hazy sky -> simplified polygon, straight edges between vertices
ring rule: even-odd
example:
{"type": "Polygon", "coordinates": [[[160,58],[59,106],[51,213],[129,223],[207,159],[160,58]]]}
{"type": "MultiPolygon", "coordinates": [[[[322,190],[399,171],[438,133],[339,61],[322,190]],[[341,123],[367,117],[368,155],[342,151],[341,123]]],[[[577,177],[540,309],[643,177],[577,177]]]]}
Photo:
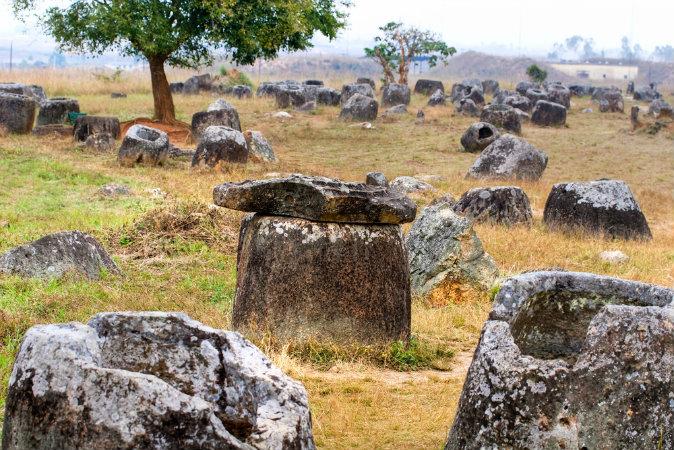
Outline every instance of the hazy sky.
{"type": "MultiPolygon", "coordinates": [[[[674,45],[674,0],[564,0],[354,0],[350,13],[349,26],[335,43],[329,44],[323,39],[316,39],[317,50],[326,51],[331,48],[358,55],[377,33],[377,27],[391,20],[400,21],[437,32],[450,44],[461,50],[473,49],[490,50],[500,53],[523,53],[544,54],[551,49],[554,43],[576,34],[593,38],[597,49],[617,49],[623,36],[627,36],[650,52],[656,45],[674,45]]],[[[41,49],[49,44],[48,38],[40,36],[33,28],[24,26],[13,17],[9,9],[9,0],[0,0],[0,48],[7,48],[11,39],[20,46],[30,45],[41,49]]],[[[47,0],[48,3],[65,3],[60,1],[47,0]]],[[[4,55],[0,55],[0,61],[5,60],[4,55]]]]}

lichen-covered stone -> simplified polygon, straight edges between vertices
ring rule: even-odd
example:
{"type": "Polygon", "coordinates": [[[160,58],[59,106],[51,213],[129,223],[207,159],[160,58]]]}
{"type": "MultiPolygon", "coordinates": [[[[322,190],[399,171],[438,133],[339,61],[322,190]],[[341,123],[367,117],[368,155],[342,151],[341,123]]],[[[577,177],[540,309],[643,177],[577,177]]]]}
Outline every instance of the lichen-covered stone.
{"type": "Polygon", "coordinates": [[[121,131],[120,123],[118,119],[114,117],[92,116],[82,116],[77,118],[74,127],[74,136],[76,141],[81,142],[85,142],[89,136],[106,133],[110,134],[115,139],[119,138],[121,131]]]}
{"type": "Polygon", "coordinates": [[[612,238],[635,239],[651,239],[651,233],[646,219],[629,187],[625,182],[618,180],[599,180],[588,182],[562,183],[554,185],[546,203],[544,215],[544,222],[553,229],[570,230],[578,229],[612,238]]]}
{"type": "Polygon", "coordinates": [[[516,86],[515,91],[521,95],[526,96],[527,91],[531,89],[540,89],[540,85],[536,83],[529,81],[520,81],[516,86]]]}
{"type": "Polygon", "coordinates": [[[550,101],[540,100],[535,105],[531,117],[531,122],[540,126],[545,126],[560,127],[566,125],[567,111],[563,105],[550,101]]]}
{"type": "Polygon", "coordinates": [[[389,185],[391,189],[397,191],[409,194],[419,193],[420,192],[433,190],[434,188],[431,184],[411,176],[399,176],[392,180],[389,185]]]}
{"type": "Polygon", "coordinates": [[[633,96],[634,100],[638,101],[642,101],[651,102],[654,100],[661,98],[661,94],[652,86],[645,86],[647,87],[642,87],[635,90],[633,96]]]}
{"type": "Polygon", "coordinates": [[[411,100],[411,89],[405,84],[401,84],[391,83],[384,86],[382,90],[382,106],[387,107],[385,106],[409,105],[411,100]]]}
{"type": "Polygon", "coordinates": [[[235,107],[224,100],[220,99],[209,106],[208,111],[198,112],[192,116],[191,127],[193,137],[200,142],[207,128],[212,126],[221,127],[227,127],[241,132],[241,124],[238,113],[235,107]]]}
{"type": "Polygon", "coordinates": [[[502,285],[494,301],[494,307],[484,328],[464,385],[456,417],[445,450],[467,450],[489,448],[532,448],[616,449],[669,448],[674,446],[674,414],[672,410],[672,387],[674,383],[674,291],[651,285],[589,274],[566,272],[531,272],[512,278],[502,285]]]}
{"type": "Polygon", "coordinates": [[[384,187],[390,186],[388,180],[384,174],[380,172],[371,172],[366,175],[366,185],[384,187]]]}
{"type": "Polygon", "coordinates": [[[454,211],[469,218],[475,222],[487,222],[505,225],[515,225],[519,224],[532,225],[532,213],[530,203],[527,195],[521,188],[513,186],[497,186],[499,187],[475,188],[465,193],[454,206],[454,211]]]}
{"type": "Polygon", "coordinates": [[[330,106],[339,106],[341,101],[341,93],[337,90],[325,87],[322,87],[317,90],[317,104],[321,105],[330,106]]]}
{"type": "Polygon", "coordinates": [[[464,99],[459,100],[454,103],[455,111],[459,114],[472,117],[479,117],[482,111],[478,105],[472,100],[467,98],[462,98],[464,99]]]}
{"type": "Polygon", "coordinates": [[[498,81],[492,79],[482,80],[482,86],[484,94],[490,95],[494,95],[500,90],[500,86],[498,81]]]}
{"type": "Polygon", "coordinates": [[[104,313],[96,316],[86,325],[75,323],[33,327],[27,332],[16,359],[10,380],[3,434],[3,450],[42,448],[107,450],[118,449],[314,449],[311,421],[306,392],[300,384],[287,377],[256,348],[238,334],[211,329],[179,313],[104,313]]]}
{"type": "Polygon", "coordinates": [[[342,107],[350,100],[352,96],[356,94],[360,94],[370,98],[374,99],[375,95],[373,88],[370,84],[366,83],[361,83],[357,84],[353,84],[345,85],[342,88],[340,99],[342,107]]]}
{"type": "Polygon", "coordinates": [[[649,106],[649,114],[653,116],[657,119],[665,117],[674,118],[674,111],[671,105],[662,99],[653,100],[649,106]]]}
{"type": "Polygon", "coordinates": [[[137,124],[129,128],[123,140],[118,153],[118,160],[120,165],[127,167],[131,167],[137,164],[141,164],[151,166],[156,166],[163,165],[168,158],[169,152],[169,139],[168,134],[160,130],[137,124]]]}
{"type": "Polygon", "coordinates": [[[271,145],[261,132],[252,130],[248,130],[244,134],[249,150],[248,156],[251,161],[256,162],[261,162],[270,163],[277,162],[278,160],[271,145]]]}
{"type": "Polygon", "coordinates": [[[548,101],[549,99],[547,92],[542,89],[537,88],[533,88],[528,90],[524,95],[530,100],[531,105],[535,106],[537,102],[543,100],[548,101]]]}
{"type": "Polygon", "coordinates": [[[246,98],[251,98],[252,96],[252,90],[249,86],[245,85],[236,85],[232,87],[232,95],[239,99],[246,98]]]}
{"type": "Polygon", "coordinates": [[[552,83],[547,88],[548,100],[555,103],[562,105],[567,109],[570,109],[571,104],[570,101],[571,94],[570,90],[566,87],[560,84],[552,83]]]}
{"type": "Polygon", "coordinates": [[[418,94],[429,96],[435,93],[439,90],[444,94],[444,86],[441,81],[424,79],[419,79],[415,85],[414,92],[418,94]]]}
{"type": "Polygon", "coordinates": [[[436,92],[431,95],[427,104],[432,107],[439,106],[444,106],[446,103],[446,97],[443,91],[439,89],[436,92]]]}
{"type": "Polygon", "coordinates": [[[0,272],[7,274],[38,278],[59,278],[66,274],[71,272],[79,274],[91,279],[99,279],[102,271],[108,271],[112,273],[119,273],[119,270],[108,254],[98,241],[88,234],[78,231],[69,231],[51,234],[43,237],[33,242],[13,248],[0,256],[0,272]]]}
{"type": "Polygon", "coordinates": [[[513,180],[529,180],[534,181],[540,179],[547,165],[548,159],[547,155],[530,144],[525,140],[506,133],[496,140],[483,151],[468,171],[467,178],[513,180]]]}
{"type": "Polygon", "coordinates": [[[470,152],[481,152],[500,137],[500,133],[496,127],[491,124],[484,122],[477,122],[479,123],[472,124],[461,137],[461,143],[465,151],[470,152]]]}
{"type": "Polygon", "coordinates": [[[452,204],[447,202],[439,202],[425,208],[413,224],[406,238],[410,264],[411,284],[413,291],[423,295],[445,285],[461,284],[472,285],[487,289],[491,287],[498,274],[498,270],[494,261],[483,249],[481,242],[474,231],[470,220],[455,213],[452,204]]]}
{"type": "Polygon", "coordinates": [[[592,99],[599,104],[601,112],[624,112],[624,102],[622,94],[617,88],[596,88],[592,95],[592,99]]]}
{"type": "Polygon", "coordinates": [[[413,221],[416,213],[416,204],[402,193],[383,187],[354,183],[348,183],[328,178],[293,175],[286,178],[277,178],[237,183],[227,183],[217,186],[214,190],[214,203],[219,206],[242,211],[302,218],[309,220],[327,222],[398,224],[413,221]]]}
{"type": "Polygon", "coordinates": [[[315,341],[331,343],[377,344],[409,339],[411,303],[407,257],[400,225],[384,225],[316,222],[303,219],[257,214],[248,216],[242,225],[239,244],[237,270],[237,286],[234,304],[232,322],[235,327],[253,332],[270,332],[281,341],[315,341]]]}
{"type": "Polygon", "coordinates": [[[0,91],[0,125],[11,133],[23,134],[28,133],[32,130],[35,119],[37,103],[31,98],[22,94],[16,94],[0,91]]]}
{"type": "MultiPolygon", "coordinates": [[[[377,102],[374,98],[358,93],[354,93],[344,104],[340,113],[340,118],[344,120],[357,121],[372,121],[377,118],[379,106],[377,102]]],[[[344,93],[342,93],[342,102],[344,98],[344,93]]],[[[370,86],[368,85],[359,85],[362,86],[370,86]]]]}
{"type": "Polygon", "coordinates": [[[480,121],[490,123],[498,128],[517,134],[521,134],[521,121],[519,116],[513,107],[503,104],[491,104],[483,109],[480,117],[480,121]]]}
{"type": "Polygon", "coordinates": [[[224,126],[209,126],[203,133],[192,160],[191,167],[197,167],[204,168],[208,167],[213,168],[221,164],[234,163],[242,164],[247,162],[249,153],[248,145],[244,136],[240,131],[224,126]]]}
{"type": "Polygon", "coordinates": [[[78,101],[74,99],[64,98],[52,98],[41,103],[37,121],[38,126],[53,124],[64,124],[68,119],[68,114],[72,112],[80,113],[80,109],[78,101]]]}

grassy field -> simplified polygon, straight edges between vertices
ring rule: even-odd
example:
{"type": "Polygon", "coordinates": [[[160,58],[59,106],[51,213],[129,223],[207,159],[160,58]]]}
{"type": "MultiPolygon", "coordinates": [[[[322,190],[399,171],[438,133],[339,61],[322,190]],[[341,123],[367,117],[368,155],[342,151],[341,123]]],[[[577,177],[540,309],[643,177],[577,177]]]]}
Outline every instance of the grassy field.
{"type": "MultiPolygon", "coordinates": [[[[228,328],[235,283],[235,249],[240,213],[209,210],[213,186],[221,182],[263,177],[268,172],[317,174],[360,182],[368,171],[382,171],[390,178],[401,175],[440,175],[443,181],[433,182],[436,190],[418,199],[421,205],[449,192],[457,197],[470,188],[490,183],[464,180],[464,174],[476,156],[460,152],[459,136],[474,119],[454,115],[451,107],[426,110],[426,124],[414,125],[414,113],[393,122],[376,121],[374,129],[366,130],[339,122],[337,108],[321,108],[314,114],[298,114],[283,123],[269,116],[276,109],[270,100],[234,100],[244,129],[260,129],[273,145],[281,163],[274,165],[249,165],[218,173],[190,171],[188,161],[176,160],[161,168],[120,168],[115,155],[78,148],[72,141],[28,136],[0,136],[0,251],[55,231],[77,229],[91,233],[104,242],[125,274],[92,282],[71,278],[54,281],[25,280],[14,277],[0,277],[0,404],[2,408],[15,352],[26,329],[37,323],[85,321],[95,312],[117,310],[150,310],[183,311],[213,327],[228,328]],[[112,182],[130,185],[134,195],[109,199],[96,194],[100,186],[112,182]],[[149,191],[156,188],[167,194],[159,197],[149,191]]],[[[535,217],[533,228],[501,228],[485,225],[475,227],[487,251],[495,258],[504,277],[531,269],[554,267],[605,274],[674,287],[674,136],[670,127],[654,136],[631,131],[627,114],[580,113],[591,102],[575,98],[566,129],[546,129],[525,125],[523,136],[550,156],[549,166],[539,183],[520,183],[531,199],[535,217]],[[551,187],[555,182],[617,177],[630,183],[647,217],[655,238],[650,242],[625,242],[548,232],[541,222],[543,207],[551,187]],[[601,250],[623,250],[631,259],[623,265],[610,265],[599,260],[601,250]]],[[[413,332],[421,346],[442,346],[452,359],[415,371],[400,371],[345,354],[336,359],[323,353],[300,357],[292,350],[259,344],[284,370],[304,383],[310,394],[317,445],[322,448],[440,448],[449,430],[469,360],[490,307],[488,293],[470,293],[433,302],[416,298],[413,307],[413,332]]],[[[78,97],[82,111],[128,119],[151,116],[152,101],[145,80],[112,83],[64,76],[44,81],[16,72],[12,78],[20,82],[43,82],[49,94],[78,97]],[[111,100],[110,91],[129,91],[129,98],[111,100]]],[[[179,118],[188,121],[194,112],[205,109],[214,99],[208,96],[175,97],[179,118]]],[[[410,112],[425,105],[426,99],[415,95],[410,112]]]]}

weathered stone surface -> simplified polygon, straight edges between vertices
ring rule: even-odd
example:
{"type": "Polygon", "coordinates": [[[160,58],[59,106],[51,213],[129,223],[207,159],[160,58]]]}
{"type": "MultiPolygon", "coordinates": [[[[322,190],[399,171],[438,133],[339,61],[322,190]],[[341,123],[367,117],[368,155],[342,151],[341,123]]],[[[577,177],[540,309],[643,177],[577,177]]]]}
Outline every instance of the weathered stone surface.
{"type": "Polygon", "coordinates": [[[49,136],[68,137],[72,138],[74,129],[74,127],[70,125],[60,124],[53,124],[49,125],[37,126],[32,129],[32,134],[36,136],[49,136]]]}
{"type": "Polygon", "coordinates": [[[374,99],[375,95],[374,91],[370,84],[364,83],[357,84],[343,85],[341,93],[341,105],[343,106],[356,94],[360,94],[370,98],[374,99]]]}
{"type": "Polygon", "coordinates": [[[498,128],[506,130],[513,133],[520,134],[521,132],[521,121],[519,116],[513,107],[506,105],[491,104],[484,108],[481,113],[480,120],[491,124],[498,128]]]}
{"type": "Polygon", "coordinates": [[[674,111],[671,105],[662,99],[653,100],[649,106],[649,113],[657,119],[665,117],[674,118],[674,111]]]}
{"type": "Polygon", "coordinates": [[[0,83],[0,93],[6,93],[18,95],[27,95],[26,90],[27,86],[23,84],[10,82],[8,83],[0,83]]]}
{"type": "Polygon", "coordinates": [[[383,225],[315,222],[303,219],[254,214],[244,220],[240,234],[237,269],[238,274],[232,321],[235,328],[256,331],[270,331],[278,339],[285,341],[317,340],[322,342],[355,343],[382,343],[408,339],[410,331],[411,303],[407,257],[400,225],[383,225]]]}
{"type": "Polygon", "coordinates": [[[32,130],[35,118],[37,103],[31,98],[22,94],[15,94],[7,92],[0,92],[0,125],[11,133],[23,134],[28,133],[32,130]]]}
{"type": "Polygon", "coordinates": [[[112,99],[116,99],[127,98],[127,94],[122,92],[112,92],[110,96],[112,99]]]}
{"type": "Polygon", "coordinates": [[[396,117],[402,115],[407,114],[407,106],[403,104],[400,104],[387,109],[382,115],[383,117],[390,118],[396,117]]]}
{"type": "Polygon", "coordinates": [[[201,140],[206,129],[212,126],[218,126],[231,128],[241,132],[241,125],[238,112],[234,106],[228,102],[222,99],[218,99],[208,107],[208,111],[197,112],[192,116],[191,127],[193,136],[197,141],[201,140]]]}
{"type": "Polygon", "coordinates": [[[236,85],[232,87],[232,95],[238,98],[238,99],[247,98],[251,98],[252,96],[252,90],[250,86],[244,85],[236,85]]]}
{"type": "Polygon", "coordinates": [[[419,79],[415,85],[414,92],[418,94],[429,96],[433,94],[439,90],[444,94],[444,86],[441,81],[424,79],[419,79]]]}
{"type": "Polygon", "coordinates": [[[539,84],[531,82],[532,81],[522,81],[517,84],[515,89],[517,93],[521,95],[526,96],[528,90],[533,89],[540,89],[541,86],[539,84]]]}
{"type": "Polygon", "coordinates": [[[464,194],[454,206],[454,211],[478,223],[487,222],[511,226],[519,224],[532,225],[532,213],[530,203],[527,195],[521,188],[513,186],[500,186],[498,187],[478,188],[472,189],[464,194]]]}
{"type": "Polygon", "coordinates": [[[366,84],[370,85],[373,90],[376,88],[375,82],[373,79],[364,77],[361,77],[357,79],[356,84],[366,84]]]}
{"type": "Polygon", "coordinates": [[[592,95],[592,99],[599,104],[601,112],[624,112],[624,102],[622,94],[617,88],[596,88],[592,95]]]}
{"type": "Polygon", "coordinates": [[[526,97],[519,94],[515,93],[516,94],[505,97],[502,103],[503,104],[507,105],[519,110],[526,112],[530,112],[532,108],[532,104],[530,100],[526,97]]]}
{"type": "Polygon", "coordinates": [[[276,92],[275,99],[277,108],[286,109],[291,107],[298,108],[305,104],[309,99],[303,86],[288,85],[284,85],[276,92]]]}
{"type": "Polygon", "coordinates": [[[541,89],[533,88],[526,91],[525,95],[530,101],[531,104],[534,108],[538,101],[542,100],[549,101],[548,93],[541,89]]]}
{"type": "Polygon", "coordinates": [[[575,84],[577,85],[571,85],[569,86],[569,90],[571,94],[572,95],[580,97],[588,96],[592,95],[595,89],[593,86],[589,85],[579,85],[575,84]]]}
{"type": "Polygon", "coordinates": [[[127,196],[132,194],[131,190],[128,186],[115,183],[110,183],[101,187],[98,192],[101,196],[110,197],[127,196]]]}
{"type": "Polygon", "coordinates": [[[482,151],[500,137],[500,133],[496,127],[486,122],[478,122],[471,125],[462,136],[461,143],[465,151],[470,152],[480,152],[482,151]]]}
{"type": "Polygon", "coordinates": [[[385,187],[389,186],[388,180],[384,174],[380,172],[371,172],[366,175],[366,185],[372,186],[385,187]]]}
{"type": "Polygon", "coordinates": [[[173,93],[178,94],[182,94],[184,91],[184,83],[182,82],[173,82],[169,84],[170,91],[173,93]]]}
{"type": "Polygon", "coordinates": [[[341,93],[338,91],[330,88],[322,87],[317,90],[317,100],[316,100],[319,105],[332,106],[339,106],[341,99],[341,93]]]}
{"type": "Polygon", "coordinates": [[[540,126],[547,126],[560,127],[566,125],[567,110],[563,105],[549,101],[539,100],[534,107],[531,117],[531,122],[540,126]]]}
{"type": "Polygon", "coordinates": [[[77,323],[33,327],[27,332],[18,354],[11,377],[4,425],[3,450],[32,448],[87,449],[97,450],[112,449],[313,449],[311,421],[306,392],[302,386],[282,373],[255,347],[237,333],[214,330],[179,313],[103,313],[93,317],[88,326],[77,323]]]}
{"type": "Polygon", "coordinates": [[[622,264],[628,262],[629,258],[624,252],[617,250],[613,251],[604,251],[599,254],[599,257],[601,260],[610,264],[622,264]]]}
{"type": "Polygon", "coordinates": [[[384,188],[356,183],[349,183],[322,177],[311,177],[297,174],[289,177],[236,183],[227,183],[217,186],[214,190],[214,203],[219,206],[242,211],[301,218],[314,221],[329,222],[395,224],[411,222],[416,214],[416,204],[402,193],[384,188]]]}
{"type": "Polygon", "coordinates": [[[37,126],[53,124],[64,124],[68,118],[68,113],[73,112],[80,112],[80,109],[78,101],[74,99],[64,98],[52,98],[41,103],[37,121],[37,126]]]}
{"type": "Polygon", "coordinates": [[[405,105],[409,105],[411,100],[411,91],[408,85],[391,83],[384,86],[382,90],[382,106],[394,106],[402,104],[405,105]]]}
{"type": "Polygon", "coordinates": [[[74,127],[74,136],[76,141],[82,142],[86,141],[89,136],[105,133],[108,133],[115,139],[119,138],[121,130],[119,120],[114,117],[90,116],[82,116],[77,118],[74,127]]]}
{"type": "Polygon", "coordinates": [[[633,96],[634,100],[641,101],[651,102],[654,100],[661,98],[661,94],[652,86],[647,86],[645,87],[639,88],[635,90],[633,96]]]}
{"type": "Polygon", "coordinates": [[[204,91],[209,93],[212,89],[213,85],[213,80],[209,74],[204,74],[191,77],[185,81],[183,86],[182,93],[194,95],[204,91]]]}
{"type": "Polygon", "coordinates": [[[462,98],[464,99],[459,100],[454,103],[455,111],[459,114],[472,117],[479,117],[482,111],[478,105],[472,100],[467,98],[462,98]]]}
{"type": "Polygon", "coordinates": [[[548,85],[547,90],[548,100],[555,103],[562,105],[567,109],[570,109],[571,105],[570,100],[571,94],[570,90],[566,87],[560,84],[553,83],[553,84],[548,85]]]}
{"type": "Polygon", "coordinates": [[[324,81],[315,79],[308,79],[310,80],[305,80],[303,83],[303,85],[315,86],[324,86],[324,81]]]}
{"type": "Polygon", "coordinates": [[[141,164],[151,166],[156,166],[163,165],[168,158],[169,148],[169,139],[167,133],[160,130],[137,124],[129,128],[123,140],[118,153],[118,161],[120,165],[127,167],[131,167],[137,164],[141,164]]]}
{"type": "MultiPolygon", "coordinates": [[[[357,93],[350,97],[346,103],[344,103],[340,113],[340,118],[344,120],[357,121],[371,121],[377,118],[379,106],[377,102],[374,98],[357,93]]],[[[344,93],[342,93],[342,101],[344,98],[344,93]]],[[[368,85],[358,85],[361,86],[370,86],[368,85]]]]}
{"type": "Polygon", "coordinates": [[[486,79],[488,80],[483,80],[482,83],[483,93],[487,95],[495,95],[499,90],[500,89],[499,82],[495,80],[491,79],[486,79]]]}
{"type": "Polygon", "coordinates": [[[588,182],[562,183],[554,185],[546,203],[544,215],[544,222],[553,229],[570,230],[579,229],[613,238],[634,239],[651,239],[651,233],[646,219],[629,187],[625,182],[618,180],[599,180],[588,182]]]}
{"type": "Polygon", "coordinates": [[[473,230],[470,219],[458,216],[450,203],[440,202],[424,209],[412,226],[406,238],[409,256],[412,291],[424,296],[437,288],[449,285],[462,284],[474,285],[484,288],[489,288],[497,277],[498,271],[492,258],[485,252],[479,239],[473,230]]]}
{"type": "Polygon", "coordinates": [[[505,134],[499,138],[483,151],[468,172],[467,178],[514,180],[529,180],[534,181],[540,179],[547,165],[548,159],[546,154],[524,140],[513,135],[505,134]]]}
{"type": "Polygon", "coordinates": [[[74,272],[91,279],[99,279],[102,269],[114,273],[119,273],[119,270],[103,247],[90,235],[77,231],[55,233],[45,236],[33,242],[13,248],[0,256],[0,272],[26,277],[45,278],[58,278],[69,272],[74,272]]]}
{"type": "Polygon", "coordinates": [[[244,136],[248,145],[249,152],[248,156],[251,161],[256,162],[265,162],[269,163],[278,161],[271,145],[261,132],[252,130],[249,130],[244,133],[244,136]]]}
{"type": "Polygon", "coordinates": [[[113,151],[116,145],[115,139],[110,133],[106,132],[102,132],[100,133],[94,134],[87,136],[85,141],[79,144],[87,148],[102,152],[106,152],[113,151]]]}
{"type": "Polygon", "coordinates": [[[439,89],[436,92],[431,95],[427,104],[432,107],[439,106],[444,106],[446,103],[446,97],[443,91],[439,89]]]}
{"type": "Polygon", "coordinates": [[[244,136],[240,131],[224,126],[209,126],[202,134],[200,142],[192,159],[191,167],[197,167],[204,168],[208,167],[213,168],[221,164],[234,163],[246,163],[248,159],[249,151],[248,145],[244,136]]]}
{"type": "Polygon", "coordinates": [[[482,334],[465,382],[456,417],[445,448],[449,450],[490,448],[585,449],[669,448],[674,446],[674,416],[672,412],[672,399],[674,348],[674,291],[650,285],[589,274],[566,272],[533,272],[514,277],[502,285],[482,334]]]}
{"type": "Polygon", "coordinates": [[[391,189],[397,191],[409,194],[417,193],[419,192],[433,190],[433,186],[428,183],[411,176],[399,176],[392,180],[389,185],[391,189]]]}

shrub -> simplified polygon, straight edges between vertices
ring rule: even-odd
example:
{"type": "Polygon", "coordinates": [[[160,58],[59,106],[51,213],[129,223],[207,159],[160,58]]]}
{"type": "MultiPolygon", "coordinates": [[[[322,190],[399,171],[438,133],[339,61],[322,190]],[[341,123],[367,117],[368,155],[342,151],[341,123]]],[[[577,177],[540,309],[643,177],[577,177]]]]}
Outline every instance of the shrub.
{"type": "Polygon", "coordinates": [[[539,83],[543,83],[547,79],[548,73],[537,65],[533,64],[527,68],[526,72],[532,81],[539,83]]]}

